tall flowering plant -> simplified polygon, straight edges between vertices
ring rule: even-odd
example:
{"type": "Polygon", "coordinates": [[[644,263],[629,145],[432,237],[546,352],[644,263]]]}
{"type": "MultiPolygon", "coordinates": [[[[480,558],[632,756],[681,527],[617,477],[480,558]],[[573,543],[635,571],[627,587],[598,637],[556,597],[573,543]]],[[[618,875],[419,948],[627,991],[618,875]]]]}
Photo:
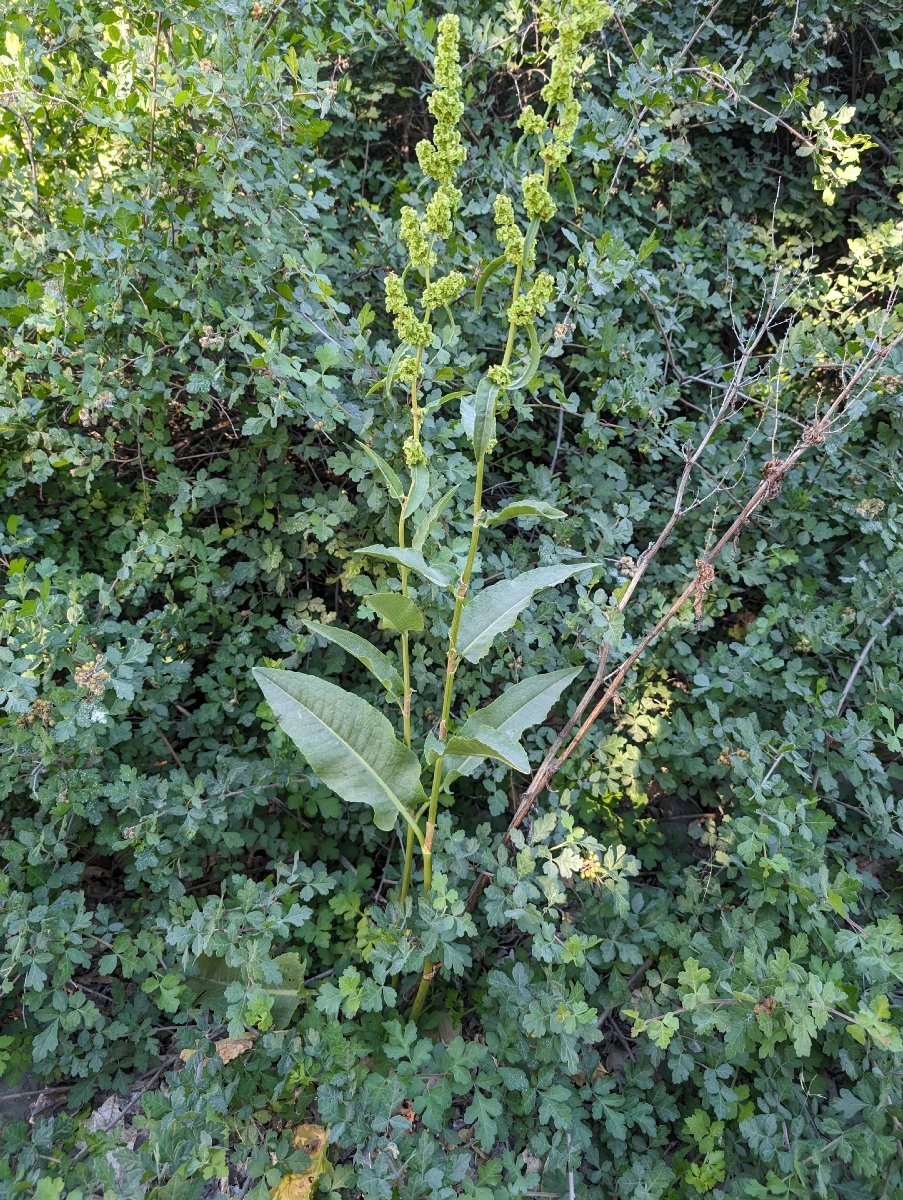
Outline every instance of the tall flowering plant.
{"type": "MultiPolygon", "coordinates": [[[[427,103],[435,121],[432,139],[419,142],[416,153],[423,176],[433,186],[421,212],[408,205],[400,213],[399,234],[408,262],[403,272],[385,278],[385,305],[399,342],[380,387],[404,390],[410,412],[409,432],[399,447],[396,465],[364,446],[397,512],[397,544],[364,546],[358,553],[397,566],[397,583],[364,599],[399,638],[394,659],[357,634],[310,621],[310,628],[358,658],[385,688],[389,709],[397,709],[398,726],[364,698],[313,675],[260,666],[254,673],[277,719],[319,778],[346,802],[369,805],[377,827],[389,832],[400,822],[406,829],[405,859],[396,899],[407,906],[419,856],[423,896],[429,901],[433,887],[433,847],[440,801],[457,779],[472,774],[485,758],[527,773],[531,766],[521,741],[526,729],[542,722],[580,668],[527,676],[459,724],[455,719],[456,680],[463,664],[477,666],[540,591],[593,571],[595,564],[585,561],[538,567],[475,590],[474,573],[482,530],[520,516],[556,520],[566,514],[536,500],[515,500],[494,513],[484,510],[484,472],[500,436],[497,417],[532,380],[543,352],[536,325],[556,299],[554,277],[537,267],[537,234],[555,218],[554,179],[569,157],[580,114],[575,85],[582,41],[611,11],[596,0],[574,0],[564,13],[545,13],[547,27],[555,29],[542,112],[526,105],[518,120],[531,164],[520,180],[519,195],[497,194],[493,206],[496,236],[502,252],[483,269],[476,287],[480,299],[490,280],[508,289],[500,305],[507,330],[499,360],[486,365],[476,387],[461,394],[462,427],[473,455],[474,475],[470,511],[471,531],[466,555],[453,573],[427,557],[429,531],[456,497],[446,493],[424,512],[434,482],[422,434],[427,415],[422,399],[425,367],[435,342],[434,315],[458,303],[470,284],[460,269],[443,269],[443,254],[459,222],[466,151],[460,128],[463,112],[459,18],[448,14],[439,22],[435,56],[435,86],[427,103]],[[438,699],[439,724],[418,734],[412,729],[411,638],[424,634],[446,639],[445,668],[438,699]]],[[[427,956],[414,994],[412,1016],[420,1016],[437,965],[427,956]]]]}

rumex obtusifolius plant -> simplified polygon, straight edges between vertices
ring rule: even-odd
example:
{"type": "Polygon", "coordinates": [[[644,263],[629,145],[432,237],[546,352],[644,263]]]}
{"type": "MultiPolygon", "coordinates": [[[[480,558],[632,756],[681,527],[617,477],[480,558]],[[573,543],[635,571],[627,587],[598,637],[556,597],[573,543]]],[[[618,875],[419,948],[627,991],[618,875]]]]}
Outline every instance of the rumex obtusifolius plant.
{"type": "MultiPolygon", "coordinates": [[[[253,672],[283,729],[299,747],[317,776],[347,802],[370,805],[376,825],[387,832],[404,823],[406,844],[399,900],[408,900],[416,851],[420,852],[423,894],[429,898],[433,875],[433,847],[441,796],[487,757],[523,773],[530,765],[519,739],[528,727],[540,723],[580,669],[558,671],[521,680],[459,725],[454,720],[455,683],[462,663],[475,665],[492,652],[494,638],[512,628],[537,592],[591,572],[596,564],[586,560],[539,567],[484,586],[471,595],[482,529],[524,516],[556,521],[566,515],[549,505],[523,498],[489,514],[483,507],[486,464],[498,444],[498,415],[533,378],[542,354],[536,326],[556,297],[553,277],[538,266],[537,235],[558,211],[550,189],[569,156],[581,109],[573,88],[582,38],[608,15],[608,6],[592,0],[576,0],[559,23],[549,53],[550,73],[541,95],[546,106],[543,114],[526,105],[520,116],[522,156],[532,164],[522,175],[519,197],[498,194],[493,205],[497,239],[504,252],[482,269],[475,290],[478,304],[490,283],[506,284],[504,349],[475,384],[456,393],[474,464],[470,539],[465,559],[452,570],[432,563],[423,554],[431,530],[448,506],[460,502],[456,489],[437,499],[423,515],[431,492],[430,463],[424,444],[423,376],[439,319],[453,322],[452,308],[467,287],[467,277],[458,269],[443,270],[443,250],[454,236],[462,197],[458,184],[466,153],[459,127],[463,111],[458,18],[448,14],[439,21],[435,60],[435,87],[427,103],[435,121],[432,138],[417,144],[417,160],[433,190],[422,215],[412,206],[402,208],[399,233],[409,260],[402,274],[389,273],[385,282],[385,305],[400,343],[378,388],[391,404],[401,392],[410,408],[410,428],[395,466],[364,445],[397,513],[397,544],[365,546],[357,553],[397,565],[399,586],[364,598],[398,637],[398,663],[359,635],[310,621],[309,628],[353,654],[374,674],[400,713],[401,739],[389,719],[366,700],[316,676],[261,666],[253,672]],[[416,737],[412,727],[411,637],[423,634],[446,638],[447,652],[436,726],[416,737]],[[416,603],[411,594],[412,575],[452,602],[416,603]]],[[[414,1019],[420,1015],[437,964],[427,957],[413,1003],[414,1019]]]]}

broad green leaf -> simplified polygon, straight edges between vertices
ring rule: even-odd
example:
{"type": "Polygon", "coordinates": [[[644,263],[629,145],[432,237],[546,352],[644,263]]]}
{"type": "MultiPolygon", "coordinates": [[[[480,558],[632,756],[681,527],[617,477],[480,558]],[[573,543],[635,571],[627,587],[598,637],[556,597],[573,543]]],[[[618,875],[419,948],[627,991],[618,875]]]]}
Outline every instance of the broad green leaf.
{"type": "Polygon", "coordinates": [[[531,500],[519,500],[511,503],[502,508],[499,512],[490,514],[485,519],[485,524],[489,526],[513,519],[524,517],[539,517],[549,520],[557,520],[566,518],[567,513],[544,502],[531,500]]]}
{"type": "Polygon", "coordinates": [[[429,414],[437,411],[443,406],[470,394],[468,389],[461,389],[444,394],[436,393],[432,399],[425,402],[422,409],[423,414],[429,414]]]}
{"type": "Polygon", "coordinates": [[[403,547],[388,547],[376,544],[360,549],[354,552],[405,566],[436,586],[449,588],[455,580],[449,569],[428,565],[419,550],[403,547]]]}
{"type": "Polygon", "coordinates": [[[262,985],[267,993],[273,997],[272,1017],[274,1029],[286,1029],[294,1012],[307,990],[304,986],[305,976],[305,963],[295,951],[278,955],[273,961],[278,966],[282,978],[280,984],[269,983],[262,985]]]}
{"type": "MultiPolygon", "coordinates": [[[[479,710],[466,720],[458,732],[458,737],[466,738],[474,727],[491,727],[517,741],[526,730],[540,724],[565,690],[582,671],[580,666],[532,676],[508,687],[502,695],[479,710]]],[[[446,759],[448,773],[459,777],[471,775],[480,763],[482,756],[470,755],[464,758],[446,759]]]]}
{"type": "Polygon", "coordinates": [[[424,627],[423,614],[412,600],[397,593],[377,593],[362,597],[363,602],[369,604],[396,632],[421,632],[424,627]]]}
{"type": "Polygon", "coordinates": [[[478,278],[476,285],[474,299],[474,305],[477,312],[481,309],[482,298],[485,287],[491,276],[505,264],[505,255],[501,255],[488,263],[478,278]]]}
{"type": "Polygon", "coordinates": [[[410,810],[416,811],[425,801],[418,759],[396,736],[389,720],[363,699],[335,685],[311,675],[270,668],[255,668],[253,673],[282,729],[292,738],[319,779],[348,803],[363,803],[373,808],[375,825],[386,832],[392,830],[399,816],[416,828],[410,810]]]}
{"type": "Polygon", "coordinates": [[[421,506],[428,492],[430,480],[429,469],[425,466],[416,466],[412,472],[412,486],[404,499],[403,506],[403,511],[406,519],[410,519],[421,506]]]}
{"type": "Polygon", "coordinates": [[[478,461],[484,458],[496,439],[496,423],[495,419],[496,405],[499,388],[485,377],[480,381],[474,394],[462,402],[462,423],[465,433],[471,439],[475,457],[478,461]]]}
{"type": "MultiPolygon", "coordinates": [[[[287,1029],[293,1013],[308,990],[304,988],[305,973],[304,964],[296,952],[288,952],[272,960],[279,969],[282,979],[281,983],[259,983],[260,988],[273,1000],[271,1011],[274,1029],[287,1029]]],[[[229,966],[223,959],[214,956],[202,955],[196,959],[198,974],[186,980],[199,1002],[208,1002],[220,1015],[226,1008],[225,992],[231,984],[238,982],[248,987],[246,974],[241,968],[229,966]]]]}
{"type": "Polygon", "coordinates": [[[480,759],[487,757],[500,761],[506,765],[524,773],[529,772],[529,761],[525,752],[518,742],[506,733],[489,725],[485,725],[475,720],[470,720],[467,731],[450,737],[446,745],[446,754],[454,756],[474,756],[480,759]]]}
{"type": "Polygon", "coordinates": [[[496,636],[512,628],[521,612],[528,606],[536,592],[556,585],[581,572],[595,568],[598,564],[587,562],[538,568],[482,589],[463,610],[459,629],[457,650],[459,655],[475,664],[489,651],[496,636]]]}
{"type": "Polygon", "coordinates": [[[517,739],[527,730],[542,722],[564,691],[582,671],[583,667],[573,667],[535,675],[511,685],[501,695],[479,710],[463,724],[460,733],[466,733],[472,721],[485,725],[490,725],[517,739]]]}
{"type": "Polygon", "coordinates": [[[637,261],[643,262],[656,250],[659,244],[659,234],[654,230],[643,242],[637,253],[637,261]]]}
{"type": "Polygon", "coordinates": [[[444,494],[440,499],[429,511],[418,526],[412,539],[412,546],[414,550],[421,551],[433,526],[445,509],[460,485],[455,485],[444,494]]]}
{"type": "Polygon", "coordinates": [[[357,443],[376,467],[391,496],[397,501],[402,502],[405,497],[405,489],[401,479],[391,466],[374,450],[362,442],[357,443]]]}
{"type": "Polygon", "coordinates": [[[404,690],[403,681],[391,659],[366,639],[354,633],[329,625],[306,619],[303,624],[314,633],[337,645],[360,661],[384,687],[393,700],[403,696],[404,690]]]}

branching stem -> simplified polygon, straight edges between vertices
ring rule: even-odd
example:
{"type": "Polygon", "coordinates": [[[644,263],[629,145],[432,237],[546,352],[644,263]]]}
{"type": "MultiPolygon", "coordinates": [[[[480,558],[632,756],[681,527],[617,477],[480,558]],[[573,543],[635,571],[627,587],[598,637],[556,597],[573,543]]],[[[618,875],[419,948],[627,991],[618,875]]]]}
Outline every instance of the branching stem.
{"type": "MultiPolygon", "coordinates": [[[[455,595],[455,604],[450,628],[444,687],[439,729],[439,740],[445,743],[454,695],[454,679],[458,664],[457,640],[460,621],[476,558],[482,521],[482,499],[486,454],[477,459],[470,542],[467,559],[455,595]]],[[[429,895],[432,878],[432,844],[441,791],[444,754],[440,753],[435,761],[424,845],[424,897],[429,895]]],[[[414,1021],[419,1018],[436,968],[430,957],[426,962],[413,1004],[411,1016],[414,1021]]],[[[513,353],[517,327],[513,318],[509,318],[508,332],[501,366],[508,368],[513,353]]],[[[512,287],[512,305],[516,301],[520,293],[524,269],[523,259],[517,264],[512,287]]],[[[548,180],[548,163],[544,177],[548,180]]]]}

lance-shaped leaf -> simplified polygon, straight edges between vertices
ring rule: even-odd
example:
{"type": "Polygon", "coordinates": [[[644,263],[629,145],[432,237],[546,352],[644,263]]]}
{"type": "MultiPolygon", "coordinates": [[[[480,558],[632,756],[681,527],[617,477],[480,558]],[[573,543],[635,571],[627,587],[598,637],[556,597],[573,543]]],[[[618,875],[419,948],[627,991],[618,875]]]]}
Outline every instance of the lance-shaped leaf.
{"type": "Polygon", "coordinates": [[[412,600],[397,593],[377,593],[362,597],[362,601],[369,605],[398,633],[423,631],[424,626],[424,618],[421,611],[412,600]]]}
{"type": "Polygon", "coordinates": [[[510,385],[510,390],[516,390],[526,387],[533,378],[538,369],[541,356],[541,350],[534,326],[531,324],[526,327],[530,344],[530,350],[525,364],[522,370],[512,381],[510,385]]]}
{"type": "Polygon", "coordinates": [[[402,679],[390,658],[366,639],[356,634],[333,626],[325,625],[315,621],[307,620],[303,623],[315,634],[337,645],[357,659],[368,669],[386,690],[392,700],[403,696],[404,686],[402,679]]]}
{"type": "Polygon", "coordinates": [[[390,395],[392,386],[394,381],[397,368],[403,356],[407,353],[407,347],[403,342],[396,349],[391,359],[388,367],[386,376],[380,379],[367,391],[366,395],[369,396],[379,390],[384,388],[387,399],[390,395]]]}
{"type": "MultiPolygon", "coordinates": [[[[467,738],[475,727],[481,730],[490,726],[513,739],[519,740],[526,730],[541,723],[564,691],[581,672],[582,668],[576,667],[532,676],[508,687],[503,694],[468,718],[457,733],[458,738],[467,738]]],[[[470,776],[485,755],[472,754],[462,758],[445,758],[449,783],[452,776],[470,776]]]]}
{"type": "Polygon", "coordinates": [[[421,783],[418,758],[397,737],[388,719],[363,699],[315,676],[271,668],[255,668],[253,673],[282,729],[294,741],[319,779],[348,803],[362,803],[372,808],[376,827],[389,832],[400,816],[417,830],[411,811],[419,809],[426,799],[421,783]]]}
{"type": "Polygon", "coordinates": [[[529,262],[539,229],[540,225],[540,220],[537,216],[530,221],[525,232],[524,243],[524,248],[522,261],[526,263],[529,262]]]}
{"type": "Polygon", "coordinates": [[[445,493],[429,511],[418,526],[412,539],[412,546],[414,550],[421,551],[432,528],[445,509],[460,485],[456,485],[445,493]]]}
{"type": "Polygon", "coordinates": [[[565,184],[568,191],[575,215],[579,215],[580,209],[578,205],[573,183],[572,179],[568,171],[561,165],[557,170],[557,175],[565,184]]]}
{"type": "Polygon", "coordinates": [[[462,423],[465,433],[471,440],[477,461],[483,459],[496,439],[496,425],[495,416],[499,387],[484,376],[480,381],[474,394],[462,401],[462,423]]]}
{"type": "Polygon", "coordinates": [[[474,756],[478,759],[488,757],[499,761],[523,773],[529,772],[529,761],[523,748],[515,738],[509,736],[506,732],[475,720],[470,720],[466,730],[462,729],[460,733],[449,738],[445,749],[446,755],[457,756],[474,756]]]}
{"type": "Polygon", "coordinates": [[[421,507],[429,489],[430,478],[429,469],[425,466],[421,465],[413,468],[412,473],[412,485],[404,499],[402,510],[407,520],[421,507]]]}
{"type": "Polygon", "coordinates": [[[477,312],[479,312],[481,307],[483,293],[486,285],[493,274],[505,265],[506,259],[504,254],[490,261],[480,274],[476,284],[474,298],[474,305],[477,312]]]}
{"type": "Polygon", "coordinates": [[[421,553],[411,548],[403,547],[388,547],[378,544],[358,549],[355,553],[365,555],[405,566],[436,586],[443,587],[450,587],[454,581],[454,577],[448,569],[427,564],[421,553]]]}
{"type": "Polygon", "coordinates": [[[563,565],[538,568],[482,589],[463,610],[457,641],[457,654],[475,664],[489,651],[496,636],[512,628],[521,612],[528,606],[536,592],[557,585],[576,574],[597,567],[596,563],[581,562],[563,565]]]}
{"type": "Polygon", "coordinates": [[[362,442],[357,443],[377,469],[387,489],[392,497],[399,502],[403,501],[405,496],[405,488],[399,476],[389,464],[374,450],[362,442]]]}
{"type": "Polygon", "coordinates": [[[567,514],[563,511],[541,501],[524,499],[507,504],[498,512],[487,515],[485,519],[485,525],[490,526],[512,519],[524,517],[540,517],[547,520],[557,520],[566,518],[567,514]]]}

